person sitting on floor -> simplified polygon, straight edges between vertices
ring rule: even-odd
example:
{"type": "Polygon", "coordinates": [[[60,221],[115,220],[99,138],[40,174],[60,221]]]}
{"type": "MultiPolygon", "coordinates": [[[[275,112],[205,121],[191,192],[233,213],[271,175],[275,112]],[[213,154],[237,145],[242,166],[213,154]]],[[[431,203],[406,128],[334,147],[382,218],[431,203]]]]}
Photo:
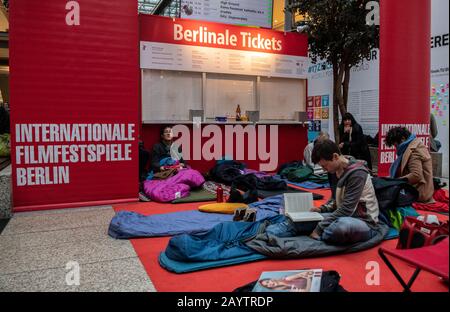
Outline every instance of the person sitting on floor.
{"type": "Polygon", "coordinates": [[[395,146],[397,150],[397,158],[391,166],[390,169],[390,177],[393,178],[405,179],[418,190],[419,194],[418,201],[424,203],[433,202],[434,187],[433,180],[433,176],[432,159],[427,147],[422,142],[422,141],[404,127],[394,127],[388,132],[385,141],[387,147],[395,146]]]}
{"type": "Polygon", "coordinates": [[[366,137],[363,132],[361,125],[357,123],[357,122],[352,114],[347,112],[343,115],[341,124],[339,126],[339,132],[340,142],[339,147],[344,155],[350,155],[358,159],[365,160],[369,169],[372,170],[370,151],[368,146],[366,137]]]}
{"type": "Polygon", "coordinates": [[[146,150],[144,146],[144,142],[140,139],[139,140],[139,200],[143,202],[147,202],[150,201],[143,191],[143,181],[145,181],[147,174],[147,165],[149,161],[150,157],[150,153],[146,150]]]}
{"type": "Polygon", "coordinates": [[[174,168],[173,164],[162,165],[160,161],[168,160],[172,160],[174,164],[178,164],[176,166],[180,168],[186,168],[186,163],[183,158],[181,148],[174,145],[173,142],[173,134],[172,127],[168,126],[162,127],[160,132],[161,142],[157,143],[153,146],[152,153],[151,167],[154,173],[164,172],[164,171],[173,169],[174,168]]]}
{"type": "Polygon", "coordinates": [[[378,225],[379,207],[369,170],[364,161],[358,160],[350,156],[344,156],[336,143],[330,140],[323,140],[314,146],[312,157],[313,163],[319,163],[325,171],[336,176],[338,178],[334,205],[324,205],[320,207],[311,209],[311,211],[322,213],[324,219],[320,222],[300,222],[294,223],[290,220],[280,223],[268,226],[266,230],[266,234],[282,237],[289,237],[301,235],[308,235],[312,238],[336,245],[350,244],[367,241],[376,236],[378,225]]]}
{"type": "Polygon", "coordinates": [[[313,162],[321,165],[324,170],[332,174],[335,174],[338,179],[335,198],[335,204],[331,207],[326,207],[312,208],[311,211],[326,213],[331,213],[324,216],[325,217],[316,227],[313,231],[310,236],[315,239],[321,239],[327,242],[336,244],[353,243],[370,240],[375,234],[374,230],[378,225],[379,207],[369,170],[366,166],[364,161],[357,160],[352,157],[342,155],[341,151],[336,143],[330,140],[325,140],[315,145],[312,156],[313,162]]]}
{"type": "Polygon", "coordinates": [[[314,173],[319,173],[317,174],[323,173],[323,169],[318,165],[313,163],[312,158],[312,151],[316,143],[330,138],[328,133],[325,131],[321,131],[315,140],[307,145],[304,150],[304,159],[303,161],[304,165],[308,166],[314,169],[314,173]]]}
{"type": "Polygon", "coordinates": [[[144,181],[146,179],[147,171],[147,166],[150,159],[150,152],[145,149],[144,143],[140,138],[139,140],[139,174],[140,182],[144,181]]]}

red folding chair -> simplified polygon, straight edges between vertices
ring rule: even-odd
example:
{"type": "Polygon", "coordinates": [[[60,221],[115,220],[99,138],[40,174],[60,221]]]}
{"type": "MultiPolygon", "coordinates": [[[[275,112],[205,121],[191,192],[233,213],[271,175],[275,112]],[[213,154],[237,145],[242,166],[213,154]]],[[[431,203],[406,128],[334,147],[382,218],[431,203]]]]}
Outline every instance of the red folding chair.
{"type": "Polygon", "coordinates": [[[379,248],[378,252],[380,256],[403,287],[405,292],[410,292],[412,285],[421,271],[424,270],[436,275],[448,282],[449,278],[449,239],[448,237],[436,244],[419,248],[409,249],[393,249],[379,248]],[[389,260],[386,255],[389,255],[399,259],[415,267],[416,269],[408,283],[405,282],[389,260]]]}

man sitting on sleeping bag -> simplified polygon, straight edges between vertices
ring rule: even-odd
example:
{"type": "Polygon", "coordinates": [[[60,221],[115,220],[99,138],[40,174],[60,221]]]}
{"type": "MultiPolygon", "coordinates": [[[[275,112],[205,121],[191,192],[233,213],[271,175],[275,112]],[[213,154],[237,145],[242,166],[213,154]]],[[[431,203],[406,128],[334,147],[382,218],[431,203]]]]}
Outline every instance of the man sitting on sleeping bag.
{"type": "Polygon", "coordinates": [[[369,171],[364,162],[349,156],[342,155],[337,144],[330,140],[324,140],[315,144],[312,154],[312,160],[330,174],[334,175],[338,178],[334,205],[323,205],[318,208],[312,208],[311,211],[322,213],[325,218],[320,222],[300,222],[294,223],[290,220],[267,227],[266,233],[280,237],[289,237],[301,235],[308,235],[312,238],[331,244],[349,244],[367,241],[375,236],[378,222],[379,207],[369,171]]]}
{"type": "Polygon", "coordinates": [[[317,144],[313,149],[312,156],[313,162],[320,165],[326,171],[332,174],[335,174],[338,179],[335,197],[335,204],[331,207],[325,205],[318,208],[313,208],[310,210],[328,214],[324,215],[324,220],[319,223],[313,231],[310,236],[315,239],[321,239],[330,243],[352,243],[365,241],[369,240],[376,235],[375,229],[378,223],[379,209],[378,203],[369,170],[365,165],[365,162],[349,156],[343,156],[337,144],[330,140],[324,140],[317,144]]]}

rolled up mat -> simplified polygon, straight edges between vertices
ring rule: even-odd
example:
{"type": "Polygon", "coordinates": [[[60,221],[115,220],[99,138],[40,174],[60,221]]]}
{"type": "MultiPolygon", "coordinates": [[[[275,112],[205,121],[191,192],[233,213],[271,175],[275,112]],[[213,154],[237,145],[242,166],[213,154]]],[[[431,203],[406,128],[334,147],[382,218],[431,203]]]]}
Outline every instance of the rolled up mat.
{"type": "Polygon", "coordinates": [[[165,252],[162,252],[159,257],[159,264],[165,269],[172,272],[179,274],[186,273],[208,269],[214,268],[234,265],[238,264],[258,261],[263,260],[269,258],[261,254],[257,253],[251,255],[245,256],[229,259],[212,261],[196,262],[184,262],[176,261],[171,259],[166,256],[165,252]]]}
{"type": "Polygon", "coordinates": [[[236,209],[241,208],[245,208],[249,207],[245,204],[241,203],[213,203],[215,204],[210,204],[199,206],[199,211],[204,212],[214,213],[233,214],[236,209]]]}

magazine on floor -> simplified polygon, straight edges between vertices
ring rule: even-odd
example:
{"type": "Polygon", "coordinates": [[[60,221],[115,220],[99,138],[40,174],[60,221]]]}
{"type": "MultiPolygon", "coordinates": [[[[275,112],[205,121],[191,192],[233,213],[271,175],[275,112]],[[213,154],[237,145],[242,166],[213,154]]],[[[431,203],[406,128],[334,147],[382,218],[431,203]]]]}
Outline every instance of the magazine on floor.
{"type": "Polygon", "coordinates": [[[306,270],[276,271],[271,271],[263,272],[252,291],[255,292],[320,292],[321,279],[322,275],[322,269],[310,269],[306,270]]]}

